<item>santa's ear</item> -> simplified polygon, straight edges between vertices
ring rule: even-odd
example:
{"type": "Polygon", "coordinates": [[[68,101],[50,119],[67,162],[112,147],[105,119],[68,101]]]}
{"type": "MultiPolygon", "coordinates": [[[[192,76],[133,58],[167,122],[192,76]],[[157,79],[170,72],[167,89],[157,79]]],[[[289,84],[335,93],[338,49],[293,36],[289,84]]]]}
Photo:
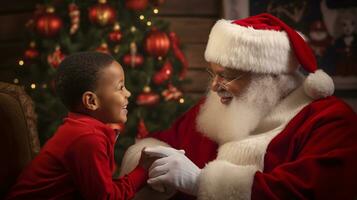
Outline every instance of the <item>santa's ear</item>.
{"type": "Polygon", "coordinates": [[[83,93],[82,98],[82,103],[84,107],[84,108],[94,111],[98,109],[99,107],[99,101],[98,97],[95,93],[90,91],[87,91],[83,93]]]}

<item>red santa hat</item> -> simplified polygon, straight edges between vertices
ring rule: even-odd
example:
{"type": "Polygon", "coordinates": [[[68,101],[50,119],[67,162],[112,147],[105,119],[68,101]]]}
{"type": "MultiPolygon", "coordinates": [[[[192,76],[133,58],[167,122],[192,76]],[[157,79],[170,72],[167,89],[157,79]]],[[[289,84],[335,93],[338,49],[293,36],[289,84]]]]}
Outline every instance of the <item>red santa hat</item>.
{"type": "Polygon", "coordinates": [[[332,95],[334,91],[334,86],[332,78],[321,70],[317,70],[317,64],[316,59],[311,49],[301,36],[294,30],[279,19],[269,14],[266,13],[249,17],[244,19],[232,21],[222,19],[216,22],[211,31],[205,53],[205,59],[209,62],[217,63],[225,67],[258,73],[266,73],[277,74],[290,73],[297,70],[300,65],[309,73],[303,84],[306,94],[314,99],[322,98],[332,95]]]}

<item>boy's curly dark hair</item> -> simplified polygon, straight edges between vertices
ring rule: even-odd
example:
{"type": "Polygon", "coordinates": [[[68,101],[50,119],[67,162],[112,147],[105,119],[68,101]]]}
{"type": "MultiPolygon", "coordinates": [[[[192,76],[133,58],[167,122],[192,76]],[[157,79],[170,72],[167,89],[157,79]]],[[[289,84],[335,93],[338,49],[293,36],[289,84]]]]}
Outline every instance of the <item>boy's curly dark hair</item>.
{"type": "Polygon", "coordinates": [[[61,100],[64,105],[71,111],[75,110],[80,103],[83,93],[87,91],[95,91],[97,82],[99,75],[99,71],[108,66],[116,60],[113,57],[107,54],[98,52],[79,52],[71,55],[65,58],[58,67],[57,72],[55,79],[55,89],[57,94],[61,100]]]}

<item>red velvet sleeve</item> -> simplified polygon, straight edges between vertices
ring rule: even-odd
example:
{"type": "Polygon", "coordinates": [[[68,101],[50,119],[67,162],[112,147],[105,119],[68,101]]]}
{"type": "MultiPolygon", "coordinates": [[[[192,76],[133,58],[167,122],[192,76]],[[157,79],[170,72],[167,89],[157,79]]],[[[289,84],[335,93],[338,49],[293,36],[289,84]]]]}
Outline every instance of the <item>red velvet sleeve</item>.
{"type": "Polygon", "coordinates": [[[350,114],[346,117],[338,112],[332,113],[329,118],[329,113],[322,112],[321,116],[317,116],[310,118],[314,123],[306,122],[312,124],[299,129],[297,135],[293,143],[296,148],[289,148],[293,156],[283,164],[278,166],[267,172],[257,172],[255,175],[252,190],[252,199],[354,199],[357,195],[356,191],[357,185],[357,127],[356,129],[357,118],[355,114],[350,114]]]}
{"type": "Polygon", "coordinates": [[[138,167],[127,175],[119,179],[113,180],[110,168],[110,159],[107,152],[109,147],[108,141],[103,137],[95,135],[87,135],[78,139],[72,144],[70,149],[67,152],[65,156],[66,160],[66,164],[82,196],[86,199],[111,199],[113,200],[130,199],[134,196],[136,191],[145,183],[147,174],[145,170],[138,167]]]}

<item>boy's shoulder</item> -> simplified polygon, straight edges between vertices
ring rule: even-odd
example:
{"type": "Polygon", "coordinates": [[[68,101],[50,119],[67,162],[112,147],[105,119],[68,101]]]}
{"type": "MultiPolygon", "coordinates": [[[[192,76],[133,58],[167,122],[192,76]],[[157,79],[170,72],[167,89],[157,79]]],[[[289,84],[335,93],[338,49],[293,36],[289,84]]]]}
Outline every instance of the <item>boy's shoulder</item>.
{"type": "Polygon", "coordinates": [[[74,119],[66,118],[63,124],[59,127],[54,135],[48,142],[45,148],[51,151],[61,152],[67,151],[71,149],[76,146],[87,146],[88,148],[94,145],[98,145],[97,142],[106,143],[111,142],[105,133],[105,128],[95,125],[97,124],[90,123],[90,121],[74,119]]]}

